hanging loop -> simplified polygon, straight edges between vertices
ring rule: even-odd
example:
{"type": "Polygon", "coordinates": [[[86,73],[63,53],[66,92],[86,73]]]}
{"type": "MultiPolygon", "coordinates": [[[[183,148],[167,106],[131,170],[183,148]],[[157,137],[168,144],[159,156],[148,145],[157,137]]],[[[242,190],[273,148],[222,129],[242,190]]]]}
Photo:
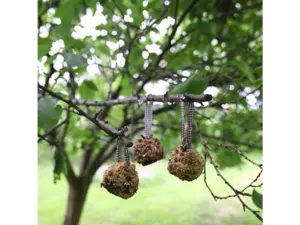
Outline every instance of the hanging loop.
{"type": "Polygon", "coordinates": [[[121,162],[121,153],[122,143],[122,139],[120,135],[118,135],[117,140],[117,147],[116,158],[116,162],[121,162]]]}
{"type": "Polygon", "coordinates": [[[192,131],[193,121],[194,117],[193,119],[194,109],[194,103],[192,102],[188,102],[188,116],[187,133],[187,149],[190,149],[192,146],[192,131]]]}
{"type": "Polygon", "coordinates": [[[183,96],[185,95],[181,95],[180,99],[180,103],[181,117],[181,140],[182,144],[181,142],[183,148],[185,148],[186,144],[186,134],[185,130],[184,115],[184,101],[183,101],[185,97],[183,96]]]}
{"type": "Polygon", "coordinates": [[[153,112],[152,110],[153,102],[146,102],[145,111],[144,120],[145,136],[146,138],[150,138],[150,137],[152,133],[152,122],[153,112]]]}
{"type": "Polygon", "coordinates": [[[124,155],[125,161],[127,165],[130,165],[130,160],[129,153],[127,145],[124,145],[124,155]]]}

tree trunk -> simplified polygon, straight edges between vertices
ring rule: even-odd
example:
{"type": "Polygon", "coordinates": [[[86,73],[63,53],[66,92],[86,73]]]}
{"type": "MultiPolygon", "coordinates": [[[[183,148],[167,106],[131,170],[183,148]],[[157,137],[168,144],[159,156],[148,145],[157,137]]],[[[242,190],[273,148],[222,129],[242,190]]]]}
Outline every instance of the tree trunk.
{"type": "Polygon", "coordinates": [[[85,186],[82,180],[77,180],[79,181],[74,184],[69,184],[69,189],[67,205],[66,212],[64,219],[63,225],[78,225],[82,212],[88,189],[89,184],[85,186]]]}

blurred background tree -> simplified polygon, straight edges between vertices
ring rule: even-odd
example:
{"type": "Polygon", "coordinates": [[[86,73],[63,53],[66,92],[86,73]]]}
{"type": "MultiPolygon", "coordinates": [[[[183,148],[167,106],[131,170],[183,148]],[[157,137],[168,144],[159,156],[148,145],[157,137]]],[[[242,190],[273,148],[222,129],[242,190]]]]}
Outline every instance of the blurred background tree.
{"type": "MultiPolygon", "coordinates": [[[[106,106],[98,102],[129,96],[139,96],[147,94],[179,94],[183,93],[202,94],[211,94],[213,98],[212,103],[196,104],[195,118],[201,125],[201,132],[208,142],[236,144],[243,153],[262,152],[262,1],[228,0],[161,1],[111,0],[38,0],[38,78],[39,86],[38,107],[39,143],[47,142],[52,149],[54,166],[53,172],[55,183],[63,173],[69,185],[68,199],[64,221],[64,225],[74,225],[79,223],[84,203],[92,180],[99,167],[114,157],[116,137],[100,129],[105,124],[117,129],[130,125],[129,136],[134,140],[143,133],[143,107],[136,104],[106,106]]],[[[167,158],[180,142],[180,112],[178,104],[162,103],[154,103],[153,134],[161,139],[167,158]]],[[[240,167],[243,163],[241,156],[215,145],[210,147],[211,153],[220,169],[231,167],[240,167]]],[[[194,129],[193,144],[203,152],[203,147],[197,134],[194,129]]]]}

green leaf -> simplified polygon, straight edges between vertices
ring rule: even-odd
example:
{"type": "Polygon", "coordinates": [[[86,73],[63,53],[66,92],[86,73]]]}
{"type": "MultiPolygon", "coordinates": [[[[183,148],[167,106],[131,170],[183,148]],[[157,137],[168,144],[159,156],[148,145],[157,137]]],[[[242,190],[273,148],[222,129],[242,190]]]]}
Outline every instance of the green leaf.
{"type": "Polygon", "coordinates": [[[262,77],[258,79],[257,79],[255,83],[256,87],[258,85],[262,85],[263,81],[262,77]]]}
{"type": "Polygon", "coordinates": [[[136,24],[141,24],[143,22],[144,18],[142,13],[143,9],[142,5],[142,1],[135,1],[137,2],[133,3],[132,8],[132,14],[131,16],[133,17],[135,25],[136,24]]]}
{"type": "Polygon", "coordinates": [[[97,91],[98,91],[98,90],[97,86],[91,81],[87,80],[83,82],[92,90],[97,91]]]}
{"type": "Polygon", "coordinates": [[[199,94],[203,93],[206,88],[208,84],[208,78],[197,75],[192,75],[184,82],[177,85],[170,91],[170,93],[175,94],[187,93],[194,94],[199,94]]]}
{"type": "Polygon", "coordinates": [[[122,122],[122,119],[124,115],[124,112],[122,107],[115,107],[111,112],[108,118],[108,121],[110,125],[116,127],[114,126],[119,126],[120,122],[122,122]]]}
{"type": "Polygon", "coordinates": [[[109,56],[110,54],[110,50],[108,46],[104,44],[100,43],[102,44],[97,45],[97,49],[98,49],[100,54],[102,55],[109,56]]]}
{"type": "Polygon", "coordinates": [[[120,93],[120,95],[129,96],[132,94],[132,86],[130,82],[130,78],[129,80],[128,76],[124,76],[121,81],[121,85],[122,89],[120,93]]]}
{"type": "Polygon", "coordinates": [[[220,149],[216,149],[217,153],[216,154],[216,163],[220,166],[220,170],[221,169],[228,167],[233,167],[238,165],[242,163],[241,156],[237,154],[233,151],[227,151],[223,149],[222,148],[219,152],[218,150],[220,149]]]}
{"type": "Polygon", "coordinates": [[[43,1],[39,0],[38,3],[38,15],[39,15],[45,10],[47,6],[46,5],[43,1]]]}
{"type": "Polygon", "coordinates": [[[42,129],[47,130],[55,126],[58,122],[62,113],[62,108],[59,104],[58,106],[56,100],[51,99],[47,98],[41,98],[38,102],[38,124],[39,128],[44,128],[42,129]]]}
{"type": "MultiPolygon", "coordinates": [[[[200,32],[202,34],[206,34],[210,35],[213,31],[213,28],[215,23],[211,22],[200,22],[197,24],[191,24],[190,27],[191,29],[192,27],[195,28],[197,27],[198,28],[198,32],[196,33],[200,32]]],[[[193,39],[196,40],[198,39],[193,39]]]]}
{"type": "MultiPolygon", "coordinates": [[[[86,1],[85,4],[87,4],[87,7],[92,9],[94,12],[96,9],[96,5],[98,2],[98,0],[88,0],[90,1],[86,1]]],[[[106,2],[102,0],[101,5],[104,5],[105,3],[106,2]]]]}
{"type": "Polygon", "coordinates": [[[60,181],[61,177],[61,173],[65,172],[64,171],[64,162],[62,156],[58,150],[59,149],[55,148],[53,159],[53,181],[55,185],[59,179],[60,181]]]}
{"type": "Polygon", "coordinates": [[[258,193],[254,188],[252,194],[252,199],[255,205],[261,209],[263,208],[263,198],[262,194],[258,193]]]}
{"type": "Polygon", "coordinates": [[[64,0],[57,9],[55,15],[55,16],[60,18],[61,19],[61,23],[58,27],[59,34],[60,33],[64,35],[68,35],[69,31],[70,30],[72,21],[74,16],[77,16],[76,11],[79,7],[81,3],[81,0],[64,0]]]}
{"type": "Polygon", "coordinates": [[[87,100],[88,99],[92,99],[95,95],[98,90],[97,86],[95,85],[93,81],[85,80],[79,87],[79,93],[82,98],[87,100]]]}
{"type": "Polygon", "coordinates": [[[70,52],[70,49],[81,49],[85,47],[85,43],[80,40],[75,39],[70,36],[64,36],[63,39],[66,47],[70,52]]]}
{"type": "MultiPolygon", "coordinates": [[[[105,76],[98,76],[94,81],[93,79],[93,83],[98,87],[102,87],[97,91],[97,96],[96,94],[97,99],[106,99],[109,91],[109,86],[108,86],[104,77],[105,76]]],[[[112,88],[114,89],[118,87],[119,86],[115,86],[113,82],[112,88]]]]}
{"type": "Polygon", "coordinates": [[[255,79],[256,80],[252,69],[246,62],[242,61],[243,62],[238,65],[238,66],[241,71],[247,76],[250,81],[250,82],[255,83],[255,79]]]}
{"type": "MultiPolygon", "coordinates": [[[[184,52],[179,53],[181,54],[181,57],[174,57],[173,55],[169,55],[167,59],[168,63],[167,68],[170,69],[180,70],[180,67],[181,69],[183,63],[187,63],[181,59],[186,57],[182,53],[184,52]]],[[[154,54],[150,54],[150,56],[152,55],[154,54]]],[[[156,55],[155,56],[156,58],[156,55]]]]}
{"type": "Polygon", "coordinates": [[[46,38],[40,38],[39,36],[38,41],[38,59],[42,58],[41,57],[46,55],[50,50],[52,45],[52,41],[50,39],[46,38]]]}
{"type": "Polygon", "coordinates": [[[72,54],[74,53],[65,53],[64,57],[69,67],[78,67],[78,68],[87,66],[87,62],[85,58],[83,56],[72,54]]]}
{"type": "Polygon", "coordinates": [[[263,68],[264,67],[260,66],[254,69],[254,72],[257,78],[258,76],[260,80],[262,78],[263,68]]]}

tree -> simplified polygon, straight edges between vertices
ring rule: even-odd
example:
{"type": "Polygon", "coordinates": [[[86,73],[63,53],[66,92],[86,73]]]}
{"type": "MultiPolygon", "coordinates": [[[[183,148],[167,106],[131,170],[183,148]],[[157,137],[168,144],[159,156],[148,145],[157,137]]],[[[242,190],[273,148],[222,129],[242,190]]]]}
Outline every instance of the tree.
{"type": "Polygon", "coordinates": [[[69,194],[64,222],[65,225],[74,225],[78,224],[90,184],[97,169],[115,153],[117,132],[130,124],[130,133],[125,136],[130,141],[142,132],[143,109],[136,102],[147,93],[145,89],[153,84],[160,84],[169,92],[160,100],[163,104],[155,105],[153,131],[158,136],[164,135],[162,143],[167,150],[175,147],[171,143],[180,142],[180,112],[178,104],[167,104],[168,96],[187,93],[196,95],[201,100],[189,99],[196,102],[195,127],[192,140],[194,145],[205,149],[205,159],[211,162],[217,173],[235,194],[221,197],[214,194],[208,184],[204,172],[204,180],[214,199],[236,197],[241,201],[243,208],[249,210],[262,221],[260,214],[246,205],[241,197],[253,197],[255,202],[261,202],[259,194],[254,191],[252,195],[245,191],[257,186],[255,183],[262,172],[262,165],[254,162],[244,155],[251,151],[262,151],[262,2],[258,0],[248,1],[210,1],[206,0],[202,1],[144,1],[128,0],[124,1],[106,0],[101,1],[67,0],[54,0],[44,1],[38,0],[38,7],[38,89],[39,93],[38,102],[39,141],[47,141],[54,149],[54,183],[63,174],[69,184],[69,194]],[[220,169],[241,164],[243,157],[261,169],[261,173],[243,190],[236,190],[222,175],[220,169]],[[79,173],[75,173],[70,157],[74,153],[82,154],[79,173]],[[208,102],[207,95],[207,91],[214,95],[212,101],[208,102]]]}

